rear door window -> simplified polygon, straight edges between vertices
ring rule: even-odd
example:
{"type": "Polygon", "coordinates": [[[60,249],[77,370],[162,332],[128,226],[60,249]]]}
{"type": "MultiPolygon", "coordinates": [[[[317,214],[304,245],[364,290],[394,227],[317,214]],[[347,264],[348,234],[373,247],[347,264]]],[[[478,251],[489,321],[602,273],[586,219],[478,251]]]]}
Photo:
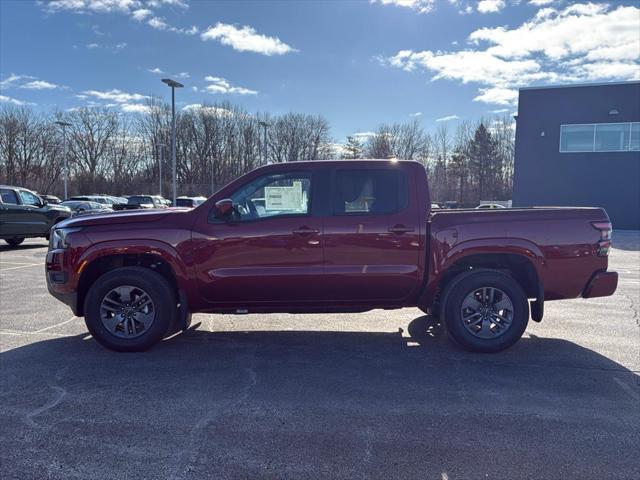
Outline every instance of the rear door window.
{"type": "Polygon", "coordinates": [[[369,170],[337,170],[335,176],[332,205],[334,215],[357,214],[379,214],[392,213],[400,210],[408,204],[406,175],[402,172],[385,169],[371,169],[369,170]]]}
{"type": "Polygon", "coordinates": [[[0,198],[2,199],[2,203],[6,204],[10,204],[17,205],[18,203],[18,199],[14,190],[8,189],[0,188],[0,198]]]}

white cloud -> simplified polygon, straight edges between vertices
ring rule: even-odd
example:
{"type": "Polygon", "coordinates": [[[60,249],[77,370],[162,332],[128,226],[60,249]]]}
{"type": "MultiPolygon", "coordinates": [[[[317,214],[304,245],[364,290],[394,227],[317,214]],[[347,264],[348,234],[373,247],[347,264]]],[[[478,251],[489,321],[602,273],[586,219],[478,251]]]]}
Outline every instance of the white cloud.
{"type": "Polygon", "coordinates": [[[141,8],[141,9],[134,10],[131,15],[135,20],[139,21],[143,21],[148,17],[152,15],[154,13],[150,10],[145,8],[141,8]]]}
{"type": "Polygon", "coordinates": [[[155,29],[161,30],[165,30],[169,28],[169,25],[162,18],[158,17],[154,17],[147,21],[148,25],[155,29]]]}
{"type": "Polygon", "coordinates": [[[201,35],[202,40],[216,40],[239,51],[251,51],[269,56],[274,55],[282,55],[297,50],[286,44],[276,37],[271,37],[257,33],[251,26],[244,26],[240,28],[233,25],[218,22],[215,26],[211,26],[205,31],[201,35]]]}
{"type": "Polygon", "coordinates": [[[409,116],[413,117],[417,117],[422,116],[422,112],[413,112],[415,113],[410,113],[409,116]]]}
{"type": "Polygon", "coordinates": [[[32,90],[43,90],[64,89],[69,87],[67,87],[43,80],[41,80],[34,76],[28,75],[20,75],[12,73],[8,76],[0,81],[0,90],[7,90],[12,88],[16,88],[32,90]]]}
{"type": "Polygon", "coordinates": [[[371,131],[366,131],[362,132],[356,132],[350,135],[351,137],[355,137],[357,140],[362,141],[366,141],[367,139],[376,135],[376,133],[371,131]]]}
{"type": "Polygon", "coordinates": [[[219,77],[207,76],[204,80],[209,84],[203,89],[209,93],[218,94],[227,94],[250,95],[255,95],[258,93],[257,91],[241,87],[231,85],[226,79],[219,77]]]}
{"type": "Polygon", "coordinates": [[[498,12],[503,9],[505,5],[504,0],[481,0],[477,6],[477,10],[481,13],[493,13],[498,12]]]}
{"type": "Polygon", "coordinates": [[[165,73],[164,71],[157,67],[156,67],[152,69],[148,69],[149,72],[154,74],[158,74],[161,75],[165,73]]]}
{"type": "Polygon", "coordinates": [[[151,97],[135,93],[128,93],[117,89],[113,89],[109,91],[100,91],[92,90],[84,91],[81,95],[77,95],[78,98],[85,99],[89,97],[93,97],[100,100],[116,102],[120,104],[127,104],[148,99],[151,97]]]}
{"type": "Polygon", "coordinates": [[[35,104],[27,102],[22,101],[14,98],[3,95],[0,95],[0,103],[9,103],[20,106],[27,105],[35,105],[35,104]]]}
{"type": "Polygon", "coordinates": [[[433,73],[432,80],[446,79],[479,84],[479,93],[473,100],[501,105],[513,105],[517,100],[517,88],[533,84],[547,83],[565,83],[610,80],[631,80],[640,78],[640,34],[640,8],[633,6],[618,6],[588,3],[570,5],[562,10],[543,8],[529,20],[512,28],[507,27],[483,28],[473,32],[468,36],[469,44],[465,49],[454,51],[424,51],[402,50],[395,55],[383,60],[385,64],[408,71],[425,70],[433,73]]]}
{"type": "Polygon", "coordinates": [[[529,0],[529,4],[540,7],[541,6],[546,6],[551,4],[555,2],[557,0],[529,0]]]}
{"type": "Polygon", "coordinates": [[[449,115],[444,117],[438,118],[434,121],[439,122],[445,122],[447,121],[459,119],[459,118],[457,115],[453,114],[454,115],[449,115]]]}
{"type": "Polygon", "coordinates": [[[86,48],[91,50],[100,49],[110,50],[114,52],[116,52],[123,49],[127,46],[127,42],[120,42],[122,43],[114,44],[108,44],[90,43],[86,45],[86,48]]]}
{"type": "Polygon", "coordinates": [[[188,3],[184,0],[148,0],[147,5],[153,7],[159,7],[163,5],[177,6],[183,8],[188,8],[188,3]]]}
{"type": "Polygon", "coordinates": [[[179,28],[174,27],[166,23],[165,19],[161,17],[156,16],[147,21],[148,25],[155,29],[163,31],[168,31],[188,35],[196,35],[199,31],[198,27],[194,26],[187,29],[179,28]]]}
{"type": "Polygon", "coordinates": [[[523,81],[530,81],[544,79],[548,76],[540,73],[541,66],[533,59],[507,61],[486,51],[470,50],[464,50],[456,52],[428,51],[416,52],[409,50],[405,50],[386,60],[391,65],[411,72],[419,67],[435,72],[433,80],[444,79],[459,80],[465,83],[474,82],[483,83],[490,81],[506,83],[519,79],[523,81]]]}
{"type": "Polygon", "coordinates": [[[0,81],[0,90],[5,90],[13,87],[18,85],[26,80],[32,80],[36,78],[36,77],[25,75],[19,75],[12,73],[3,80],[0,81]]]}
{"type": "Polygon", "coordinates": [[[120,104],[121,109],[123,112],[132,113],[147,113],[150,111],[150,107],[148,105],[123,103],[124,104],[120,104]]]}
{"type": "Polygon", "coordinates": [[[39,90],[49,90],[59,88],[59,86],[55,84],[46,81],[40,80],[34,80],[20,86],[20,88],[26,89],[39,90]]]}
{"type": "MultiPolygon", "coordinates": [[[[154,29],[189,35],[200,33],[198,27],[194,25],[188,28],[179,28],[169,25],[163,17],[157,14],[158,10],[166,6],[176,6],[188,9],[188,3],[184,0],[60,0],[54,0],[47,2],[38,0],[38,4],[42,5],[45,11],[52,13],[63,11],[71,11],[80,14],[119,13],[128,15],[133,19],[139,22],[145,22],[154,29]]],[[[92,48],[98,48],[99,44],[90,44],[92,48]]],[[[94,27],[94,31],[98,34],[102,33],[94,27]]],[[[104,48],[118,48],[116,47],[108,47],[104,48]]]]}
{"type": "Polygon", "coordinates": [[[181,78],[189,78],[190,76],[191,75],[187,72],[181,72],[177,74],[176,77],[181,78]]]}
{"type": "Polygon", "coordinates": [[[115,12],[122,13],[129,13],[130,10],[141,6],[140,0],[53,0],[48,2],[44,3],[44,8],[50,12],[55,12],[65,10],[74,11],[78,13],[111,13],[115,12]]]}
{"type": "Polygon", "coordinates": [[[393,5],[401,7],[409,8],[415,10],[419,13],[429,13],[434,9],[435,5],[435,0],[369,0],[373,3],[379,3],[383,5],[393,5]]]}
{"type": "Polygon", "coordinates": [[[496,114],[505,113],[509,111],[509,109],[507,108],[502,108],[500,109],[490,110],[490,113],[496,114]]]}
{"type": "Polygon", "coordinates": [[[474,97],[473,101],[502,105],[513,105],[517,102],[518,96],[518,90],[514,89],[499,87],[493,87],[489,88],[479,88],[480,95],[474,97]]]}
{"type": "Polygon", "coordinates": [[[187,105],[182,108],[183,111],[193,111],[202,112],[207,115],[218,116],[230,116],[234,113],[230,110],[225,108],[209,105],[205,105],[197,103],[187,105]]]}

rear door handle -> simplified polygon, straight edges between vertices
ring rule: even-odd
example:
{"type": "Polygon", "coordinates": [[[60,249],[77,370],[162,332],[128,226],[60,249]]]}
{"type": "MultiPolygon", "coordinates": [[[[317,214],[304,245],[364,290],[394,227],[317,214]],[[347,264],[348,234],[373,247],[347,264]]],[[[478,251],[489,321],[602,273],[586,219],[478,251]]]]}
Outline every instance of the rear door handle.
{"type": "Polygon", "coordinates": [[[391,233],[401,234],[406,233],[413,232],[415,228],[409,227],[407,227],[403,225],[396,225],[387,229],[391,233]]]}
{"type": "Polygon", "coordinates": [[[293,234],[301,235],[305,235],[316,234],[320,233],[320,230],[306,227],[301,227],[301,228],[293,230],[293,234]]]}

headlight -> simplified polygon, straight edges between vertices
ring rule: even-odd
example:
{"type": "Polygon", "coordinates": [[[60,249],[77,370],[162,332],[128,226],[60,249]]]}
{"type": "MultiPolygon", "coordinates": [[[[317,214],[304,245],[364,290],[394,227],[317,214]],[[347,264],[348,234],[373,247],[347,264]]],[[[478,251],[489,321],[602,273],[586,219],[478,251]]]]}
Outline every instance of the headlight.
{"type": "Polygon", "coordinates": [[[50,249],[61,249],[68,248],[67,238],[69,234],[77,232],[81,230],[81,228],[53,228],[50,238],[50,249]]]}

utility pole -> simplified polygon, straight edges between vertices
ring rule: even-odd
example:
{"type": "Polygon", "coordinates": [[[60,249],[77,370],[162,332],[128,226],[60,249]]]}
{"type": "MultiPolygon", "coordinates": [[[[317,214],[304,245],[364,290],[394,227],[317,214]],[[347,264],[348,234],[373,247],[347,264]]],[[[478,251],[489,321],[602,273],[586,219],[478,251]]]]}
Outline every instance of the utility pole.
{"type": "Polygon", "coordinates": [[[172,135],[171,142],[172,164],[172,170],[173,206],[176,206],[176,195],[177,197],[176,188],[177,190],[176,183],[176,129],[175,106],[175,88],[181,88],[185,85],[171,79],[162,79],[162,82],[166,84],[171,88],[172,100],[172,135]]]}
{"type": "Polygon", "coordinates": [[[64,199],[66,200],[68,197],[68,162],[66,134],[66,127],[71,126],[71,123],[66,122],[62,121],[55,121],[56,124],[62,127],[63,135],[63,155],[64,167],[63,165],[64,173],[64,199]]]}

